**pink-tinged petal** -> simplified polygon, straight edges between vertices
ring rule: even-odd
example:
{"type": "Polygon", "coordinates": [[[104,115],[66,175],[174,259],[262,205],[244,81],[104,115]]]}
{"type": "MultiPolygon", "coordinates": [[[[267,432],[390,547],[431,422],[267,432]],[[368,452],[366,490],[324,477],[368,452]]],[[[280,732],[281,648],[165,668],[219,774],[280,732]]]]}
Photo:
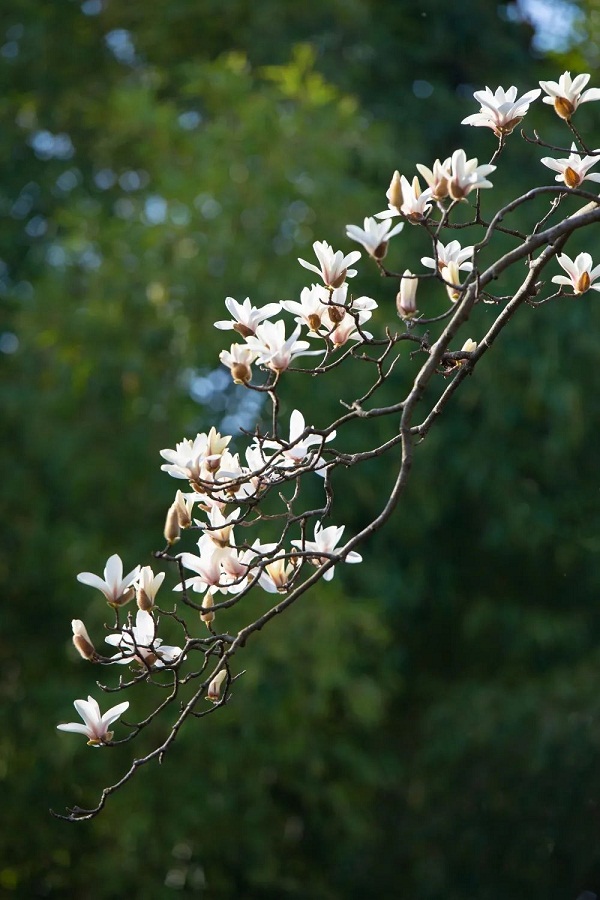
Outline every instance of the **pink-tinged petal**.
{"type": "Polygon", "coordinates": [[[66,724],[59,724],[56,729],[66,732],[78,733],[83,734],[89,737],[89,728],[85,725],[78,723],[70,723],[66,724]]]}
{"type": "Polygon", "coordinates": [[[96,700],[92,697],[88,695],[88,700],[74,700],[74,706],[78,713],[87,724],[97,723],[101,717],[99,706],[96,700]]]}

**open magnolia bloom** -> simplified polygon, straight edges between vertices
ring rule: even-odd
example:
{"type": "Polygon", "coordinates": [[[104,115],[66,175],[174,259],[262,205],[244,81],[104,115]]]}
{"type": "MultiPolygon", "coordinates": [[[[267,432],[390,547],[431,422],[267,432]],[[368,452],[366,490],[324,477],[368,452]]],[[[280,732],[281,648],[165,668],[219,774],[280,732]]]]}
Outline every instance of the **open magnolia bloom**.
{"type": "Polygon", "coordinates": [[[148,610],[154,606],[157,593],[165,578],[165,573],[161,572],[155,575],[150,566],[143,566],[135,582],[136,594],[136,601],[139,609],[148,610]]]}
{"type": "Polygon", "coordinates": [[[388,209],[376,214],[376,218],[384,220],[403,214],[413,223],[420,223],[426,219],[431,209],[433,196],[430,188],[422,191],[418,177],[414,176],[412,184],[403,175],[399,177],[399,184],[394,188],[397,173],[396,172],[386,196],[394,198],[395,203],[390,200],[388,209]],[[400,202],[400,206],[395,205],[400,202]]]}
{"type": "Polygon", "coordinates": [[[225,593],[235,593],[240,590],[240,586],[232,583],[235,579],[230,576],[224,566],[224,560],[230,556],[233,550],[233,546],[218,546],[207,533],[201,536],[197,543],[199,556],[188,552],[182,553],[179,557],[183,566],[194,574],[189,578],[185,580],[184,585],[179,584],[174,587],[174,591],[179,591],[190,588],[198,593],[205,593],[209,588],[212,593],[218,592],[225,593]]]}
{"type": "Polygon", "coordinates": [[[110,635],[105,638],[106,643],[118,648],[120,652],[112,657],[111,662],[119,664],[127,664],[135,661],[146,667],[162,668],[165,664],[172,663],[181,656],[182,649],[174,646],[162,646],[162,640],[156,637],[156,624],[151,614],[144,610],[138,609],[135,626],[125,626],[120,633],[110,635]]]}
{"type": "Polygon", "coordinates": [[[252,372],[251,365],[255,361],[257,354],[245,344],[231,344],[230,351],[222,350],[219,355],[220,360],[230,371],[234,384],[248,384],[252,379],[252,372]]]}
{"type": "Polygon", "coordinates": [[[494,93],[488,86],[483,90],[474,92],[474,97],[481,105],[479,113],[470,115],[462,120],[462,124],[490,127],[498,137],[510,134],[526,114],[530,105],[541,93],[540,88],[532,90],[517,99],[517,89],[514,85],[506,90],[499,86],[494,93]]]}
{"type": "Polygon", "coordinates": [[[448,195],[448,183],[447,172],[451,163],[451,159],[448,158],[442,162],[437,158],[433,165],[433,169],[429,169],[427,166],[417,163],[416,168],[424,179],[431,190],[432,199],[437,202],[445,199],[448,195]]]}
{"type": "Polygon", "coordinates": [[[353,277],[357,274],[356,270],[347,268],[361,257],[360,251],[353,251],[345,256],[341,251],[335,251],[327,242],[313,242],[313,248],[320,264],[320,268],[300,258],[298,260],[303,267],[319,275],[327,287],[334,288],[340,287],[347,278],[353,277]]]}
{"type": "MultiPolygon", "coordinates": [[[[291,540],[292,545],[304,552],[316,554],[309,560],[314,566],[322,566],[329,558],[319,555],[323,553],[333,554],[337,552],[337,546],[344,532],[345,526],[330,526],[323,528],[321,523],[316,523],[314,531],[314,541],[291,540]]],[[[357,563],[362,562],[362,556],[354,551],[349,551],[345,556],[344,561],[348,563],[357,563]]],[[[330,581],[334,575],[333,566],[323,574],[324,580],[330,581]]]]}
{"type": "Polygon", "coordinates": [[[361,244],[373,258],[379,260],[384,258],[387,252],[388,243],[391,238],[402,231],[405,223],[400,223],[393,227],[389,221],[378,222],[374,217],[365,217],[363,230],[357,226],[350,224],[346,226],[346,235],[351,239],[361,244]]]}
{"type": "Polygon", "coordinates": [[[256,540],[253,545],[255,565],[262,562],[263,567],[259,574],[258,583],[267,593],[286,593],[290,586],[290,581],[296,570],[296,562],[288,557],[276,557],[269,561],[268,554],[272,554],[277,548],[277,543],[262,544],[256,540]]]}
{"type": "Polygon", "coordinates": [[[477,158],[467,160],[465,150],[459,149],[452,154],[450,165],[446,170],[448,181],[448,193],[453,200],[463,200],[472,190],[493,187],[492,183],[484,177],[496,170],[496,166],[489,164],[478,165],[477,158]]]}
{"type": "Polygon", "coordinates": [[[341,289],[334,290],[333,293],[322,285],[312,285],[301,290],[300,301],[281,301],[281,308],[295,315],[295,322],[309,327],[309,336],[319,336],[318,330],[323,322],[323,317],[327,318],[329,300],[346,287],[344,284],[341,289]]]}
{"type": "Polygon", "coordinates": [[[556,113],[565,120],[569,120],[577,108],[581,103],[600,99],[600,89],[593,88],[583,91],[590,78],[590,74],[581,74],[572,79],[569,71],[565,71],[560,77],[558,82],[550,81],[539,81],[540,86],[548,96],[543,98],[543,102],[554,106],[556,113]]]}
{"type": "Polygon", "coordinates": [[[257,326],[263,321],[277,314],[280,310],[280,304],[276,302],[268,304],[261,308],[253,307],[248,297],[241,305],[229,296],[225,301],[226,307],[232,316],[234,320],[222,320],[214,323],[214,327],[223,330],[235,330],[244,338],[255,333],[257,326]]]}
{"type": "Polygon", "coordinates": [[[456,262],[460,270],[468,271],[472,271],[472,264],[471,260],[473,253],[473,246],[462,248],[460,244],[456,239],[445,245],[438,241],[436,243],[437,262],[434,257],[425,257],[421,258],[421,262],[424,266],[435,270],[437,268],[440,272],[452,262],[456,262]]]}
{"type": "Polygon", "coordinates": [[[336,435],[335,430],[326,437],[316,434],[308,434],[301,438],[301,436],[307,429],[303,415],[299,410],[294,410],[290,417],[289,442],[268,439],[257,442],[253,446],[259,450],[265,461],[271,463],[276,468],[292,468],[303,465],[309,466],[318,474],[324,476],[326,463],[324,459],[315,452],[315,447],[322,448],[324,444],[334,439],[336,435]],[[277,451],[271,456],[264,456],[263,451],[267,449],[277,451]]]}
{"type": "MultiPolygon", "coordinates": [[[[600,156],[582,156],[577,150],[576,144],[572,143],[569,158],[557,159],[546,157],[541,159],[542,164],[558,173],[554,179],[558,182],[564,182],[567,187],[572,188],[578,187],[585,180],[600,182],[600,173],[586,174],[600,160],[600,156]]],[[[594,153],[600,153],[597,149],[594,153]]]]}
{"type": "Polygon", "coordinates": [[[123,605],[131,600],[135,593],[132,586],[140,570],[140,565],[137,566],[123,578],[123,564],[119,554],[114,554],[107,561],[104,571],[104,580],[94,573],[86,572],[77,574],[77,580],[81,583],[94,587],[101,591],[110,605],[115,607],[123,605]]]}
{"type": "Polygon", "coordinates": [[[74,707],[85,724],[76,723],[58,724],[57,729],[63,731],[84,734],[88,739],[88,744],[92,746],[99,746],[112,740],[113,733],[107,729],[116,720],[128,709],[130,704],[126,701],[115,706],[102,715],[97,701],[89,695],[87,700],[79,699],[74,701],[74,707]]]}
{"type": "Polygon", "coordinates": [[[600,291],[600,284],[593,284],[594,281],[600,278],[600,264],[592,269],[592,256],[588,253],[582,252],[573,260],[565,254],[557,255],[557,261],[566,272],[569,278],[561,275],[553,276],[552,282],[561,285],[571,286],[576,295],[582,294],[591,289],[596,291],[600,291]]]}
{"type": "Polygon", "coordinates": [[[161,470],[176,478],[188,480],[192,483],[202,481],[204,469],[215,471],[219,468],[221,456],[231,440],[231,436],[221,436],[213,426],[208,433],[199,433],[193,441],[185,439],[177,444],[175,450],[169,449],[160,450],[160,454],[168,463],[161,465],[161,470]]]}
{"type": "Polygon", "coordinates": [[[246,340],[247,344],[256,355],[256,362],[267,367],[278,374],[287,369],[294,358],[300,355],[305,355],[309,350],[310,344],[306,341],[298,340],[301,329],[299,324],[290,337],[286,341],[285,334],[285,324],[282,319],[276,322],[266,321],[257,327],[255,335],[250,335],[246,340]]]}

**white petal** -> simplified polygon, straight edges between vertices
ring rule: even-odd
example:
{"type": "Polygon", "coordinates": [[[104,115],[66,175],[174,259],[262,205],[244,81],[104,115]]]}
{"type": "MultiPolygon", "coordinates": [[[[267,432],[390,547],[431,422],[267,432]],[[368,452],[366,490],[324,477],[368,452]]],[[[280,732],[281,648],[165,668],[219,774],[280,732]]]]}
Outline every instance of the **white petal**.
{"type": "Polygon", "coordinates": [[[119,585],[122,579],[123,571],[123,566],[121,558],[118,554],[113,554],[107,561],[104,572],[104,576],[107,583],[110,587],[119,585]]]}
{"type": "Polygon", "coordinates": [[[102,717],[102,723],[106,728],[120,716],[124,712],[128,709],[130,704],[128,700],[122,703],[117,705],[106,712],[102,717]]]}

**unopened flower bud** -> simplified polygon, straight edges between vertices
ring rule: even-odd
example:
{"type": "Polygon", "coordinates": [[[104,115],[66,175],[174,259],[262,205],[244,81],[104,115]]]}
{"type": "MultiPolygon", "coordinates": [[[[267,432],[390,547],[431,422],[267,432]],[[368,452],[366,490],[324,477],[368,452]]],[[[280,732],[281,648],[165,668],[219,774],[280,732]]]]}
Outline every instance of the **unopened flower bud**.
{"type": "Polygon", "coordinates": [[[223,669],[217,673],[210,683],[207,690],[206,698],[214,703],[219,702],[221,695],[222,686],[227,677],[227,672],[223,669]]]}
{"type": "Polygon", "coordinates": [[[396,300],[398,315],[402,318],[411,318],[417,313],[416,300],[416,295],[418,284],[418,278],[412,275],[411,270],[405,270],[400,282],[400,290],[397,295],[396,300]]]}
{"type": "Polygon", "coordinates": [[[201,612],[200,615],[201,620],[206,624],[207,628],[211,628],[210,627],[215,618],[215,613],[211,609],[214,605],[214,600],[211,593],[207,593],[202,605],[202,610],[207,610],[207,612],[201,612]]]}
{"type": "Polygon", "coordinates": [[[166,518],[164,530],[164,536],[169,546],[170,546],[180,539],[180,530],[178,506],[177,502],[174,502],[169,508],[166,518]]]}
{"type": "Polygon", "coordinates": [[[469,338],[465,343],[462,348],[461,347],[462,352],[466,352],[473,353],[477,348],[477,342],[469,338]]]}
{"type": "Polygon", "coordinates": [[[400,209],[403,204],[403,197],[400,172],[396,170],[393,176],[389,187],[386,196],[391,206],[400,209]]]}
{"type": "Polygon", "coordinates": [[[458,263],[454,260],[450,260],[447,266],[443,267],[440,274],[446,283],[447,294],[452,302],[457,302],[460,298],[462,292],[460,288],[460,273],[458,263]]]}
{"type": "Polygon", "coordinates": [[[94,662],[97,658],[97,653],[90,639],[85,626],[82,620],[72,620],[73,639],[73,644],[80,655],[85,659],[94,662]]]}
{"type": "Polygon", "coordinates": [[[191,503],[189,507],[182,492],[178,489],[174,503],[177,508],[177,516],[179,527],[182,529],[186,529],[190,527],[192,523],[191,512],[191,503]]]}

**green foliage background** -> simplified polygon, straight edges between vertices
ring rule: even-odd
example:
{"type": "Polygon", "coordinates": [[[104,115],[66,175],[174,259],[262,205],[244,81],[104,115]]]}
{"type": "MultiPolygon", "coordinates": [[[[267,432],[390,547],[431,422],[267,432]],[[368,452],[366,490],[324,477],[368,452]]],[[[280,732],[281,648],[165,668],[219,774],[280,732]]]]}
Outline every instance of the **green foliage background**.
{"type": "MultiPolygon", "coordinates": [[[[69,621],[76,616],[99,634],[105,617],[101,602],[74,580],[77,571],[101,571],[108,554],[119,551],[127,567],[150,561],[175,484],[159,472],[159,450],[239,410],[239,392],[214,390],[199,404],[189,396],[190,372],[211,373],[224,337],[212,328],[227,295],[262,303],[297,296],[307,274],[294,262],[319,238],[349,249],[342,227],[380,209],[394,167],[408,174],[461,145],[484,160],[494,149],[493,136],[458,124],[473,109],[472,89],[514,83],[524,91],[566,67],[530,53],[532,30],[496,3],[392,0],[245,3],[241,0],[53,3],[9,0],[3,5],[0,56],[0,188],[1,410],[6,529],[0,552],[2,582],[0,776],[6,826],[0,839],[0,892],[9,897],[187,896],[350,900],[367,896],[429,900],[573,899],[585,888],[600,891],[599,819],[599,481],[596,463],[598,305],[593,296],[521,313],[419,451],[407,500],[386,531],[364,548],[365,564],[339,573],[247,646],[233,703],[182,735],[162,767],[143,770],[94,823],[75,827],[51,819],[47,808],[95,803],[101,786],[117,778],[128,764],[130,747],[97,754],[53,726],[72,717],[72,699],[96,692],[93,671],[71,651],[69,621]]],[[[353,531],[381,506],[389,463],[382,461],[339,482],[337,519],[353,531]]],[[[550,180],[535,149],[513,136],[488,204],[550,180]]],[[[323,421],[337,409],[340,382],[318,389],[290,378],[283,401],[323,421]]],[[[393,290],[362,266],[360,288],[380,301],[378,327],[394,323],[393,290]]],[[[390,262],[403,269],[428,250],[421,234],[407,228],[390,253],[390,262]]],[[[540,103],[526,121],[558,144],[569,139],[540,103]]],[[[598,106],[578,111],[579,127],[598,134],[598,106]]],[[[474,339],[492,314],[484,308],[472,325],[474,339]]],[[[595,241],[581,237],[568,246],[572,256],[595,241]]],[[[567,64],[581,71],[581,53],[572,51],[567,64]]],[[[581,50],[593,62],[594,36],[581,50]]],[[[398,385],[414,372],[408,359],[398,385]]],[[[140,688],[131,703],[146,703],[140,688]]]]}

